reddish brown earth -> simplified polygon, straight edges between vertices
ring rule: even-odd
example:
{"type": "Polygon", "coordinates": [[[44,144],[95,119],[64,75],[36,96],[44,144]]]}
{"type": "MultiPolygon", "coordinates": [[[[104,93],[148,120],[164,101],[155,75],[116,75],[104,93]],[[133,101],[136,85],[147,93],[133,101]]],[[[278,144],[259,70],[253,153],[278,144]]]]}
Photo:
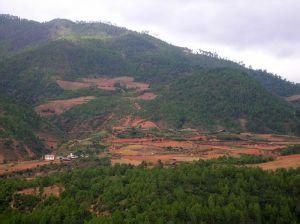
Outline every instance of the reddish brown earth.
{"type": "Polygon", "coordinates": [[[158,96],[151,92],[146,92],[141,95],[136,97],[130,97],[130,99],[137,100],[153,100],[158,96]]]}
{"type": "Polygon", "coordinates": [[[88,83],[91,87],[91,85],[95,85],[97,88],[105,90],[109,90],[112,91],[116,89],[115,86],[116,82],[112,79],[102,78],[85,78],[81,80],[85,83],[88,83]]]}
{"type": "Polygon", "coordinates": [[[263,168],[261,169],[270,170],[274,170],[278,168],[287,168],[285,169],[291,168],[295,168],[300,167],[300,155],[298,154],[296,155],[280,156],[274,161],[269,162],[256,165],[254,165],[263,168]]]}
{"type": "Polygon", "coordinates": [[[133,77],[123,76],[124,77],[110,78],[87,78],[81,79],[84,81],[83,82],[92,84],[98,86],[96,87],[101,89],[108,90],[114,90],[116,89],[115,85],[118,84],[127,88],[128,89],[136,89],[139,91],[144,91],[149,89],[149,84],[140,82],[135,82],[133,77]]]}
{"type": "Polygon", "coordinates": [[[191,162],[195,160],[199,160],[201,158],[199,157],[190,156],[186,155],[182,154],[183,155],[177,154],[169,154],[165,155],[153,155],[149,156],[145,155],[133,155],[123,156],[119,159],[113,159],[112,162],[113,164],[122,163],[135,165],[139,165],[140,164],[144,161],[149,162],[153,164],[155,164],[159,161],[166,163],[174,161],[181,162],[191,162]]]}
{"type": "MultiPolygon", "coordinates": [[[[43,190],[42,195],[48,197],[52,195],[53,196],[59,197],[62,192],[64,191],[64,187],[60,185],[51,185],[53,186],[44,187],[43,190]]],[[[21,190],[15,193],[18,193],[16,194],[29,195],[39,195],[40,192],[38,187],[34,188],[28,188],[21,190]]]]}
{"type": "Polygon", "coordinates": [[[154,164],[159,160],[167,163],[174,162],[190,161],[202,159],[211,159],[223,156],[233,156],[235,157],[243,154],[256,155],[267,155],[277,158],[275,161],[260,165],[263,169],[270,169],[292,167],[300,167],[300,156],[296,155],[288,157],[278,156],[277,150],[285,147],[288,145],[297,143],[300,139],[292,138],[285,136],[263,135],[258,136],[267,140],[274,139],[278,142],[257,142],[245,140],[246,141],[220,141],[213,138],[207,141],[207,136],[200,135],[189,138],[188,137],[183,141],[174,140],[162,138],[149,137],[145,138],[116,138],[108,139],[109,151],[112,156],[112,163],[129,163],[135,165],[140,164],[143,160],[154,164]]]}
{"type": "Polygon", "coordinates": [[[75,90],[89,87],[92,85],[89,83],[77,82],[71,81],[57,80],[57,83],[62,89],[67,90],[75,90]]]}
{"type": "Polygon", "coordinates": [[[149,84],[140,82],[135,82],[133,77],[123,76],[122,77],[110,78],[103,78],[105,77],[99,78],[83,78],[82,80],[78,81],[71,81],[57,80],[57,84],[62,88],[66,90],[73,90],[85,88],[89,87],[94,85],[95,86],[100,89],[112,91],[116,89],[116,84],[121,84],[119,85],[123,86],[128,89],[135,89],[139,91],[144,91],[149,89],[149,84]]]}
{"type": "MultiPolygon", "coordinates": [[[[276,161],[255,165],[266,169],[270,169],[296,167],[300,167],[300,155],[282,156],[278,156],[278,150],[292,144],[300,144],[300,139],[288,136],[268,135],[252,135],[247,139],[239,141],[219,141],[216,136],[206,135],[196,132],[194,134],[183,139],[177,140],[165,138],[159,138],[151,135],[147,137],[139,138],[118,138],[114,135],[105,139],[103,143],[108,146],[109,151],[108,153],[111,157],[113,164],[118,163],[128,163],[137,165],[144,161],[155,164],[160,160],[167,164],[171,164],[179,162],[187,162],[202,159],[206,160],[216,158],[223,156],[238,156],[242,154],[259,155],[269,155],[274,157],[276,161]],[[261,139],[258,141],[253,141],[253,138],[261,139]],[[265,141],[260,140],[265,138],[265,141]]],[[[2,174],[34,168],[38,166],[46,165],[52,162],[32,160],[18,163],[0,164],[0,175],[2,174]]],[[[145,120],[128,117],[121,122],[125,125],[139,124],[145,120]]],[[[245,133],[239,136],[245,138],[245,133]]]]}
{"type": "Polygon", "coordinates": [[[121,131],[129,127],[135,127],[135,128],[139,127],[145,129],[158,128],[158,126],[153,122],[144,119],[138,118],[140,117],[134,118],[133,118],[129,116],[121,120],[119,125],[112,128],[115,130],[121,130],[121,131]]]}
{"type": "Polygon", "coordinates": [[[42,116],[50,116],[56,114],[61,114],[66,111],[78,105],[80,105],[88,102],[96,98],[93,96],[86,96],[84,97],[80,97],[71,99],[63,100],[57,100],[51,101],[47,103],[40,105],[35,108],[35,111],[42,116]]]}
{"type": "Polygon", "coordinates": [[[7,174],[5,173],[10,173],[24,170],[36,168],[36,167],[46,165],[53,163],[56,163],[60,161],[52,161],[36,160],[32,160],[30,161],[16,162],[14,163],[0,164],[0,175],[7,174]]]}
{"type": "Polygon", "coordinates": [[[286,96],[286,100],[290,102],[300,101],[300,95],[295,95],[287,97],[286,96]]]}

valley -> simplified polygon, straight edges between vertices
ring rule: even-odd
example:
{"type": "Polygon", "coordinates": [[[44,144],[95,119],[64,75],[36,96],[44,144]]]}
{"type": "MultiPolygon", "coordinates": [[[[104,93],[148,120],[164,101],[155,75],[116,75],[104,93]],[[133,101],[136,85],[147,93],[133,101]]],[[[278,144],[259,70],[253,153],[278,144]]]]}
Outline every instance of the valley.
{"type": "Polygon", "coordinates": [[[275,74],[224,58],[215,53],[176,46],[143,32],[132,31],[109,23],[74,21],[58,19],[45,22],[38,22],[7,15],[0,15],[0,223],[82,224],[115,223],[275,223],[281,224],[299,223],[300,151],[300,85],[289,81],[275,74]]]}
{"type": "MultiPolygon", "coordinates": [[[[249,166],[258,166],[264,169],[292,168],[296,168],[300,166],[300,158],[299,154],[291,155],[282,155],[281,151],[292,145],[300,145],[300,137],[295,137],[283,135],[258,134],[248,133],[233,134],[224,132],[216,133],[204,133],[198,130],[192,129],[185,129],[177,131],[169,129],[160,129],[157,125],[152,122],[139,119],[132,119],[127,118],[122,126],[114,127],[111,134],[106,133],[104,138],[99,136],[104,134],[96,134],[92,137],[74,140],[65,143],[56,148],[52,148],[54,154],[59,155],[65,155],[70,152],[88,153],[94,158],[109,158],[112,164],[131,164],[135,166],[146,163],[153,167],[160,162],[168,166],[173,166],[185,162],[216,159],[224,157],[234,158],[238,158],[246,155],[255,158],[263,158],[267,161],[257,161],[257,163],[249,166]],[[105,148],[99,152],[98,148],[93,148],[95,144],[105,148]]],[[[42,158],[38,160],[0,164],[0,175],[32,169],[45,165],[56,163],[69,163],[57,159],[53,161],[46,161],[42,158]]]]}

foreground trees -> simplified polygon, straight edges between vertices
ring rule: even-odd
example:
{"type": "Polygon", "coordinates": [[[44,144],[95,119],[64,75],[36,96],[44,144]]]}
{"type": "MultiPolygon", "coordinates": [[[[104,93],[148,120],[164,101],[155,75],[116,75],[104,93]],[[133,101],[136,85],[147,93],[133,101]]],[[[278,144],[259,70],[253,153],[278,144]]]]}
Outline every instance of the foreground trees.
{"type": "Polygon", "coordinates": [[[192,164],[183,164],[173,168],[155,167],[150,169],[145,166],[135,167],[127,165],[117,165],[113,167],[101,166],[101,160],[98,167],[76,170],[47,177],[47,181],[42,181],[43,177],[30,182],[22,181],[18,182],[12,179],[1,180],[0,186],[1,219],[3,223],[273,223],[296,223],[300,221],[300,169],[288,170],[279,170],[275,172],[267,172],[257,168],[238,167],[228,164],[214,161],[202,162],[196,162],[192,164]],[[64,184],[65,190],[59,198],[38,196],[37,205],[30,211],[10,208],[9,205],[11,197],[17,189],[25,188],[31,186],[39,186],[50,185],[56,183],[64,184]]]}

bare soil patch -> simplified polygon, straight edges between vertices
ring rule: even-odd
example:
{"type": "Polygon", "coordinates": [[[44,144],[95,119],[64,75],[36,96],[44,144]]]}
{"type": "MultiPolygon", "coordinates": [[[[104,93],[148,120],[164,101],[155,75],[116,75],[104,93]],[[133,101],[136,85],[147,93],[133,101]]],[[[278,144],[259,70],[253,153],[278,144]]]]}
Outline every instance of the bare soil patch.
{"type": "Polygon", "coordinates": [[[86,88],[90,87],[92,85],[89,83],[79,82],[71,81],[57,80],[57,83],[62,89],[67,90],[75,90],[79,89],[86,88]]]}
{"type": "Polygon", "coordinates": [[[119,126],[114,126],[113,129],[115,130],[119,130],[121,131],[126,129],[127,128],[132,127],[136,128],[141,127],[139,128],[145,129],[158,128],[158,127],[154,122],[150,121],[137,117],[138,118],[133,118],[129,116],[121,120],[119,126]]]}
{"type": "Polygon", "coordinates": [[[285,169],[291,168],[295,168],[300,167],[300,156],[298,153],[298,155],[280,156],[274,161],[269,162],[256,165],[253,166],[257,166],[263,168],[261,169],[270,170],[274,170],[280,168],[287,168],[285,169]]]}
{"type": "Polygon", "coordinates": [[[300,101],[300,95],[295,95],[287,97],[285,99],[290,102],[300,101]]]}
{"type": "MultiPolygon", "coordinates": [[[[108,141],[109,151],[112,156],[112,163],[129,163],[135,165],[139,164],[143,161],[154,163],[160,160],[167,163],[176,161],[191,161],[200,159],[204,159],[204,160],[217,158],[223,156],[231,156],[236,157],[243,154],[254,155],[261,155],[272,156],[279,159],[259,166],[268,169],[274,169],[271,167],[299,167],[299,156],[295,155],[288,157],[278,156],[277,150],[292,144],[300,139],[287,136],[262,136],[265,138],[277,140],[273,142],[269,141],[259,141],[255,142],[252,135],[247,139],[236,141],[221,141],[211,136],[204,136],[200,133],[195,136],[187,137],[184,139],[177,140],[150,136],[141,138],[113,138],[108,141]]],[[[131,119],[126,119],[127,123],[130,124],[131,119]]],[[[240,134],[241,138],[245,138],[245,134],[240,134]]],[[[259,138],[255,134],[254,138],[259,138]]]]}
{"type": "Polygon", "coordinates": [[[53,186],[44,187],[41,193],[40,190],[38,187],[34,188],[28,188],[21,190],[15,193],[18,193],[16,194],[29,195],[37,195],[41,194],[46,197],[53,196],[59,197],[62,192],[64,191],[64,187],[61,185],[51,185],[53,186]]]}
{"type": "Polygon", "coordinates": [[[154,155],[150,156],[144,155],[130,155],[122,156],[122,158],[118,159],[112,159],[112,164],[121,163],[136,165],[138,165],[142,163],[144,161],[149,162],[153,164],[155,164],[159,161],[161,161],[165,163],[176,162],[190,162],[201,159],[199,158],[201,157],[190,156],[182,154],[169,154],[165,155],[154,155]]]}
{"type": "Polygon", "coordinates": [[[130,99],[137,100],[147,100],[145,101],[154,100],[157,96],[157,95],[151,92],[146,92],[136,97],[130,97],[130,99]]]}
{"type": "Polygon", "coordinates": [[[116,85],[118,84],[128,89],[136,89],[139,91],[144,91],[149,89],[149,84],[140,82],[135,82],[133,77],[123,76],[122,77],[110,78],[87,78],[81,79],[84,81],[83,82],[92,84],[98,86],[96,87],[101,89],[108,90],[114,90],[116,89],[116,85]]]}
{"type": "Polygon", "coordinates": [[[53,161],[35,160],[29,160],[31,161],[13,162],[15,163],[0,164],[0,175],[4,174],[9,173],[31,169],[35,168],[39,166],[47,165],[53,163],[57,163],[60,161],[53,161]]]}
{"type": "Polygon", "coordinates": [[[78,105],[80,105],[88,102],[96,98],[93,96],[84,96],[86,97],[81,97],[64,100],[57,100],[51,101],[45,104],[40,105],[35,108],[35,111],[42,116],[50,116],[54,114],[61,114],[66,111],[78,105]]]}
{"type": "Polygon", "coordinates": [[[57,80],[57,84],[63,89],[68,90],[75,90],[85,88],[87,88],[91,86],[95,86],[100,89],[112,91],[116,89],[116,85],[118,84],[128,89],[135,89],[138,91],[145,91],[149,89],[149,84],[141,82],[135,82],[133,77],[125,76],[120,76],[122,77],[110,78],[103,77],[99,78],[84,78],[79,81],[73,81],[57,80]]]}

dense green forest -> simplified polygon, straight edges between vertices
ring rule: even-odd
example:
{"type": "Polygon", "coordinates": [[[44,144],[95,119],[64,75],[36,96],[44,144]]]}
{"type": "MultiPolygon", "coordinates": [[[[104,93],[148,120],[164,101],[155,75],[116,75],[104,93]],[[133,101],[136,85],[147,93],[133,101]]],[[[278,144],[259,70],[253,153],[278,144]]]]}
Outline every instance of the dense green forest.
{"type": "Polygon", "coordinates": [[[27,153],[24,147],[30,147],[35,154],[40,155],[47,150],[44,145],[40,140],[35,133],[41,130],[52,130],[53,127],[36,115],[34,111],[28,106],[15,101],[8,98],[0,94],[0,137],[2,140],[0,143],[0,147],[2,151],[9,158],[13,159],[16,155],[13,154],[17,151],[25,156],[27,153]]]}
{"type": "Polygon", "coordinates": [[[161,120],[166,120],[175,127],[180,128],[195,125],[205,128],[213,127],[218,125],[236,130],[247,130],[263,132],[268,132],[272,130],[276,132],[295,132],[299,133],[300,129],[299,122],[300,118],[295,116],[294,110],[288,103],[274,97],[262,87],[259,83],[252,79],[244,73],[234,69],[215,69],[213,70],[202,70],[196,74],[184,77],[171,83],[156,100],[145,103],[145,113],[156,121],[161,120]],[[285,130],[288,123],[291,130],[285,130]],[[240,120],[245,120],[243,125],[240,120]]]}
{"type": "Polygon", "coordinates": [[[246,72],[260,82],[270,91],[280,96],[286,96],[300,93],[299,86],[284,80],[279,77],[260,70],[251,70],[231,61],[222,59],[216,55],[203,53],[195,54],[188,49],[173,46],[149,35],[102,23],[93,23],[75,22],[59,19],[44,23],[30,21],[7,15],[0,15],[1,22],[0,27],[1,32],[0,39],[0,52],[9,56],[2,60],[0,68],[0,80],[1,88],[10,94],[30,103],[34,103],[44,98],[58,95],[62,92],[54,82],[54,77],[58,77],[71,80],[89,76],[116,76],[129,75],[141,80],[149,82],[154,85],[166,84],[176,77],[190,74],[202,68],[235,68],[246,72]]]}
{"type": "Polygon", "coordinates": [[[99,160],[98,165],[92,168],[78,169],[69,172],[59,173],[44,177],[38,177],[31,181],[11,179],[0,179],[0,197],[1,223],[130,223],[271,223],[296,223],[300,222],[300,184],[300,169],[269,171],[263,171],[258,168],[237,167],[233,164],[241,162],[233,160],[201,161],[190,164],[184,164],[171,168],[164,168],[161,164],[149,169],[144,164],[138,167],[123,165],[109,166],[106,160],[99,160]],[[46,197],[41,195],[16,195],[15,191],[30,187],[37,187],[41,188],[60,183],[65,189],[60,197],[46,197]],[[12,199],[14,202],[14,209],[10,208],[12,199]]]}

